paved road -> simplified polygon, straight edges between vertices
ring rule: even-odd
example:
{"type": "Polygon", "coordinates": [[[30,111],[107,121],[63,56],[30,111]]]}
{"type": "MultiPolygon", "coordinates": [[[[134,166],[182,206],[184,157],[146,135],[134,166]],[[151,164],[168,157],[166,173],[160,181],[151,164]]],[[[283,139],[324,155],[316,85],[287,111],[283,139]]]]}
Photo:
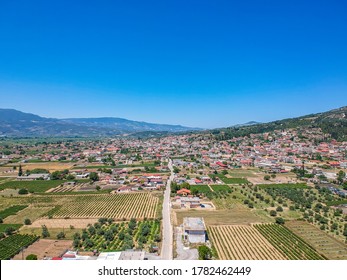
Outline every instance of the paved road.
{"type": "Polygon", "coordinates": [[[184,247],[184,245],[182,239],[182,230],[179,226],[175,228],[176,232],[176,237],[177,257],[174,259],[179,260],[198,260],[198,250],[196,249],[191,249],[188,247],[184,247]]]}
{"type": "Polygon", "coordinates": [[[171,222],[170,212],[171,206],[170,199],[171,187],[171,183],[173,179],[174,176],[172,164],[172,163],[171,159],[168,166],[171,172],[171,175],[167,183],[166,189],[164,193],[163,208],[163,214],[162,212],[163,220],[163,237],[162,242],[161,259],[166,260],[172,260],[173,258],[173,232],[171,222]]]}

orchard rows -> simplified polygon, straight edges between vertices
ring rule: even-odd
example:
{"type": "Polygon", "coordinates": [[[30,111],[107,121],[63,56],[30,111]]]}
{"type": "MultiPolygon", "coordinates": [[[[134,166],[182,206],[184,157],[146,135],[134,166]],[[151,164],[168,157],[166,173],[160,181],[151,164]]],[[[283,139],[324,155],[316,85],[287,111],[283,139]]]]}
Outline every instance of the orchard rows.
{"type": "Polygon", "coordinates": [[[74,199],[67,201],[59,207],[57,209],[53,214],[53,218],[95,218],[102,217],[118,219],[129,219],[134,217],[140,219],[146,218],[153,219],[156,217],[156,210],[159,202],[159,198],[154,196],[149,193],[136,193],[132,194],[99,195],[82,195],[74,198],[74,199]]]}
{"type": "Polygon", "coordinates": [[[244,225],[228,226],[213,226],[209,227],[210,236],[217,251],[220,259],[225,260],[278,260],[285,259],[283,255],[279,252],[253,227],[244,225]]]}
{"type": "Polygon", "coordinates": [[[313,260],[320,260],[325,258],[320,254],[302,239],[285,227],[277,224],[260,224],[254,226],[273,246],[287,256],[288,259],[295,260],[306,260],[304,259],[313,260]]]}

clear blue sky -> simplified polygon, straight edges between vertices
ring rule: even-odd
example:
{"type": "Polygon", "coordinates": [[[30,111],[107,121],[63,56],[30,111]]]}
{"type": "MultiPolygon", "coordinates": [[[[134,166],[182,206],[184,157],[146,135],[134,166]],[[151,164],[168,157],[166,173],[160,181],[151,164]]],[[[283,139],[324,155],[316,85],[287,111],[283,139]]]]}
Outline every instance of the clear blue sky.
{"type": "Polygon", "coordinates": [[[154,1],[46,1],[5,1],[0,1],[0,108],[12,108],[49,117],[87,117],[112,116],[161,123],[178,124],[208,128],[227,126],[252,120],[267,121],[327,110],[347,105],[347,2],[343,0],[311,1],[265,1],[217,1],[162,0],[154,1]]]}

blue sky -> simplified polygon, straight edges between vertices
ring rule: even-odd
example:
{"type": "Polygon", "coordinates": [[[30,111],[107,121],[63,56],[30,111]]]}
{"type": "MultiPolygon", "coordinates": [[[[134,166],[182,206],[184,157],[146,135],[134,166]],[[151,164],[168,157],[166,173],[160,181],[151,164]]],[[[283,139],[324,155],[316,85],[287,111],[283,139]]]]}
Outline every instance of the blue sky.
{"type": "Polygon", "coordinates": [[[33,1],[0,1],[0,108],[12,108],[49,117],[85,117],[112,116],[161,123],[178,124],[208,128],[227,126],[254,120],[263,122],[333,109],[347,104],[347,1],[248,1],[177,1],[33,1]]]}

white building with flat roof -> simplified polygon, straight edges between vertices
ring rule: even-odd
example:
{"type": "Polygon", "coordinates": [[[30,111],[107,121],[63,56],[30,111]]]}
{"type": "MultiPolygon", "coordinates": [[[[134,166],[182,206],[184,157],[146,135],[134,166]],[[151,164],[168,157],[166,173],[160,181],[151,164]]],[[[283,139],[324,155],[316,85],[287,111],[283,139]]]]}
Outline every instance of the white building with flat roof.
{"type": "Polygon", "coordinates": [[[183,220],[183,225],[184,239],[191,243],[205,243],[206,241],[206,228],[203,217],[185,217],[183,220]]]}

